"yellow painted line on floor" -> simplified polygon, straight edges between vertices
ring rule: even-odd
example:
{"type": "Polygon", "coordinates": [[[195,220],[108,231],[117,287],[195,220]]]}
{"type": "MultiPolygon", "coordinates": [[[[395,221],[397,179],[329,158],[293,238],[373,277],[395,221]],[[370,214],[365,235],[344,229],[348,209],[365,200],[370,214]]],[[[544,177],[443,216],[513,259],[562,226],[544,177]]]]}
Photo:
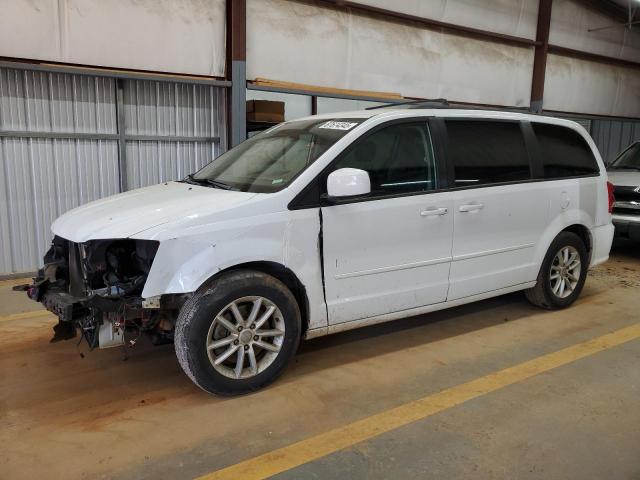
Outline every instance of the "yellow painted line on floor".
{"type": "Polygon", "coordinates": [[[10,279],[0,280],[0,287],[11,287],[16,285],[25,284],[29,284],[33,282],[33,278],[17,278],[13,279],[10,279]]]}
{"type": "Polygon", "coordinates": [[[38,310],[34,311],[12,314],[4,316],[0,316],[0,323],[10,321],[25,319],[35,318],[47,316],[52,316],[53,314],[46,310],[38,310]]]}
{"type": "Polygon", "coordinates": [[[636,339],[640,338],[640,323],[534,359],[419,399],[341,427],[334,429],[200,477],[199,480],[244,479],[263,479],[291,469],[422,419],[482,396],[583,358],[636,339]]]}

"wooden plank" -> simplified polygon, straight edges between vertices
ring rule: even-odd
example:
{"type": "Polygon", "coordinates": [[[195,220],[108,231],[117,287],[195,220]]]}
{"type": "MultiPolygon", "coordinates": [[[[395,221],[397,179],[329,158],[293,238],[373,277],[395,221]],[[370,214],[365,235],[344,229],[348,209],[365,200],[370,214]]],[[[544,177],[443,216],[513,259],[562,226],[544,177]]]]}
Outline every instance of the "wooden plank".
{"type": "Polygon", "coordinates": [[[294,90],[300,90],[314,92],[319,92],[329,94],[348,95],[352,96],[371,97],[377,97],[383,99],[391,99],[396,100],[405,98],[400,93],[356,90],[310,85],[298,83],[274,80],[258,77],[252,83],[257,86],[275,87],[280,88],[294,90]]]}

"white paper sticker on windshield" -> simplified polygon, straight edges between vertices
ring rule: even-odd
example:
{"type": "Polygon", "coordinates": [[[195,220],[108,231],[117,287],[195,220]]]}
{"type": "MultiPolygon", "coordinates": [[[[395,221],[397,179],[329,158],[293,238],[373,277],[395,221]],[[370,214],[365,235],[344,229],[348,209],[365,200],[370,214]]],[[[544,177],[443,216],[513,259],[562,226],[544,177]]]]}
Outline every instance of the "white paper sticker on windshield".
{"type": "Polygon", "coordinates": [[[349,130],[354,127],[358,123],[351,122],[329,121],[320,125],[318,128],[326,129],[345,130],[349,130]]]}

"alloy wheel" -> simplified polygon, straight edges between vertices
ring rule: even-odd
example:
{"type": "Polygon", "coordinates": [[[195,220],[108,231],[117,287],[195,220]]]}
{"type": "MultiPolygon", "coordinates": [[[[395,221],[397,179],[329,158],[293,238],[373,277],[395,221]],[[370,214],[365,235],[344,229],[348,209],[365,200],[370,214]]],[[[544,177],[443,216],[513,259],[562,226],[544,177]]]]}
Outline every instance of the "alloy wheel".
{"type": "Polygon", "coordinates": [[[285,334],[285,323],[281,312],[275,304],[267,298],[259,296],[243,297],[233,301],[223,308],[214,318],[209,329],[206,340],[207,353],[213,367],[224,376],[235,379],[241,379],[253,377],[267,369],[275,360],[282,346],[285,334]]]}
{"type": "Polygon", "coordinates": [[[571,295],[577,286],[581,275],[581,262],[579,252],[572,246],[565,246],[559,250],[552,261],[549,278],[550,282],[551,290],[556,297],[561,298],[565,298],[571,295]]]}

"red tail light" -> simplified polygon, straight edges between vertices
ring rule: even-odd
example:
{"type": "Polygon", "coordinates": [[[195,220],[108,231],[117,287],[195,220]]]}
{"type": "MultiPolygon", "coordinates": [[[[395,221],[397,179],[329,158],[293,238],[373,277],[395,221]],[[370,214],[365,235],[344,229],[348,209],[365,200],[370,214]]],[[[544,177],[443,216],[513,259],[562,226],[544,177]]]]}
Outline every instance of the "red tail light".
{"type": "Polygon", "coordinates": [[[615,201],[614,190],[614,186],[611,182],[607,182],[608,198],[608,210],[610,214],[611,212],[612,214],[615,201]]]}

